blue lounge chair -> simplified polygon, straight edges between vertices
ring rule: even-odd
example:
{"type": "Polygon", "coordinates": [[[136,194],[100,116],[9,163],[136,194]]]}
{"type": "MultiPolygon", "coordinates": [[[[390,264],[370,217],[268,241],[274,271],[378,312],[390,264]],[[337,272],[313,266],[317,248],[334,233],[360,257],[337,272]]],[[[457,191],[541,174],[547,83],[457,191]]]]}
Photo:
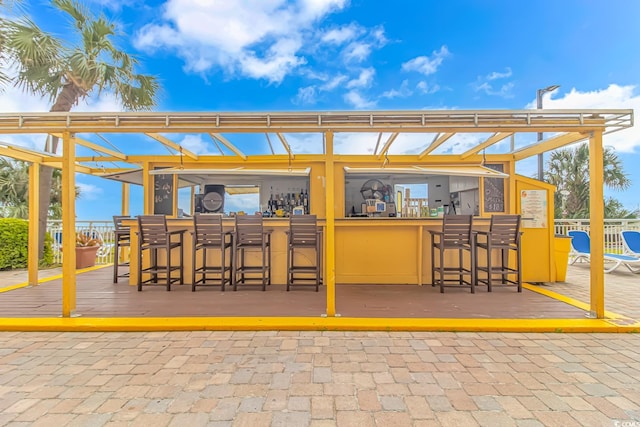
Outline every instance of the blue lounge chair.
{"type": "Polygon", "coordinates": [[[640,231],[621,231],[621,236],[623,244],[624,249],[624,253],[631,256],[640,257],[640,231]]]}
{"type": "MultiPolygon", "coordinates": [[[[568,235],[572,237],[571,243],[572,249],[571,255],[572,257],[570,264],[574,264],[578,260],[590,261],[590,238],[587,232],[579,230],[573,230],[568,232],[568,235]]],[[[622,265],[626,266],[632,273],[640,273],[640,258],[633,256],[608,253],[604,253],[605,268],[603,272],[608,273],[613,271],[617,268],[622,265]]]]}

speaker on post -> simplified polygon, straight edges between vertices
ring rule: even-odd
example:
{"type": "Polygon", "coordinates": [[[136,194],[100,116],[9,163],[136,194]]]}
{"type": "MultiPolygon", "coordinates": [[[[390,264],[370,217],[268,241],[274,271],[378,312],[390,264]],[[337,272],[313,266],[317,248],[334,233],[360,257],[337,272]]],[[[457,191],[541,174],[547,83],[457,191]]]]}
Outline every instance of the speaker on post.
{"type": "Polygon", "coordinates": [[[201,204],[204,213],[224,213],[224,207],[225,185],[205,185],[205,193],[202,199],[201,204]]]}
{"type": "Polygon", "coordinates": [[[205,213],[202,201],[203,201],[204,195],[205,194],[194,194],[194,213],[205,213]]]}

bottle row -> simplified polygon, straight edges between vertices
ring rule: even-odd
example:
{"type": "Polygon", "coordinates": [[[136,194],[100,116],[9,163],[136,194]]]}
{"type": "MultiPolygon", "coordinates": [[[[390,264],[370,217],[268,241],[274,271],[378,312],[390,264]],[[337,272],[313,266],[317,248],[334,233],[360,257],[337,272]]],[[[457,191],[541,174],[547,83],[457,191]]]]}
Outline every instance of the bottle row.
{"type": "Polygon", "coordinates": [[[275,216],[277,215],[279,211],[286,216],[290,215],[294,213],[294,208],[302,208],[304,214],[309,214],[309,197],[306,189],[302,189],[299,193],[271,193],[267,205],[267,211],[270,215],[275,216]]]}

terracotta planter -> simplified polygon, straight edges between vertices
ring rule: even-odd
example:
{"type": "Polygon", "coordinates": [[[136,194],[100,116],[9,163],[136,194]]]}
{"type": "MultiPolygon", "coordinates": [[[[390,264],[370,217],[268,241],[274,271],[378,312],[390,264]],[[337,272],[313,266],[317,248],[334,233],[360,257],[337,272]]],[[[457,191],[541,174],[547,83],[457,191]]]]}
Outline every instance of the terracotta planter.
{"type": "Polygon", "coordinates": [[[81,269],[90,267],[95,266],[96,256],[99,246],[89,246],[81,247],[77,246],[76,249],[76,269],[81,269]]]}

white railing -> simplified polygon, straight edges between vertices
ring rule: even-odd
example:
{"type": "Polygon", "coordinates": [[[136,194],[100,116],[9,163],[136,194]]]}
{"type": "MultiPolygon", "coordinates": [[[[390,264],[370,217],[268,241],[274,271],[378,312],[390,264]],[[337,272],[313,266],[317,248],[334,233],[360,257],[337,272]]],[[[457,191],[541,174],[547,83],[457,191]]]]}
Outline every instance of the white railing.
{"type": "MultiPolygon", "coordinates": [[[[640,219],[604,219],[605,251],[612,253],[623,253],[623,244],[619,233],[624,230],[636,230],[640,231],[640,219]]],[[[590,232],[590,219],[555,219],[555,234],[567,235],[567,232],[571,230],[580,230],[590,232]]]]}
{"type": "MultiPolygon", "coordinates": [[[[114,221],[100,220],[98,221],[76,221],[76,232],[87,233],[90,237],[98,236],[102,239],[103,243],[97,254],[96,264],[107,264],[113,262],[113,250],[115,238],[114,233],[114,221]]],[[[61,249],[62,241],[62,225],[60,220],[50,220],[47,224],[47,230],[53,238],[53,260],[54,264],[62,263],[62,253],[61,249]]]]}
{"type": "MultiPolygon", "coordinates": [[[[104,220],[98,221],[76,221],[76,232],[80,232],[99,233],[104,243],[102,248],[99,250],[96,264],[105,264],[113,262],[114,225],[112,221],[104,220]]],[[[636,230],[640,231],[640,219],[605,219],[604,223],[605,239],[605,251],[613,253],[622,253],[623,247],[620,235],[620,231],[627,230],[636,230]]],[[[582,230],[588,232],[590,231],[590,219],[556,219],[554,228],[555,234],[567,235],[567,232],[571,230],[582,230]]],[[[61,241],[62,233],[61,221],[57,220],[48,221],[48,230],[54,240],[53,249],[53,259],[54,263],[62,263],[61,241]]]]}

